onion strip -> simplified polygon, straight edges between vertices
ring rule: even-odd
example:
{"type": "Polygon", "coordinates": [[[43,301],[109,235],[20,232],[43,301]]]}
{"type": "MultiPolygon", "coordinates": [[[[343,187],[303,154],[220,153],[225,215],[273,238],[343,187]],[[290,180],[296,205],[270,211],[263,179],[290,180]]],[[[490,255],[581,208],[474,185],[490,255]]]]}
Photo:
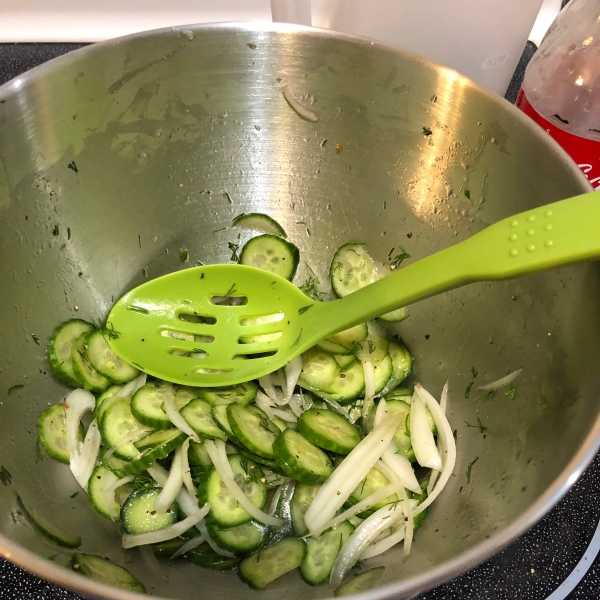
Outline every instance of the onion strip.
{"type": "Polygon", "coordinates": [[[127,383],[120,391],[116,393],[116,396],[121,397],[131,397],[138,390],[145,385],[147,377],[147,373],[141,373],[137,378],[127,383]]]}
{"type": "Polygon", "coordinates": [[[89,479],[96,464],[101,442],[101,437],[96,420],[94,418],[89,427],[82,446],[78,464],[79,474],[79,482],[85,491],[87,491],[89,479]]]}
{"type": "MultiPolygon", "coordinates": [[[[444,386],[442,392],[440,400],[440,407],[445,415],[447,411],[448,396],[449,390],[449,382],[447,381],[444,386]]],[[[427,495],[430,495],[434,487],[440,472],[436,470],[432,470],[430,476],[427,488],[427,495]]],[[[437,445],[438,449],[438,453],[442,454],[441,442],[439,440],[437,445]]]]}
{"type": "Polygon", "coordinates": [[[207,503],[204,507],[185,519],[165,528],[155,531],[147,532],[136,534],[124,534],[122,540],[122,546],[126,549],[142,545],[152,544],[167,541],[179,536],[202,520],[210,510],[210,505],[207,503]]]}
{"type": "Polygon", "coordinates": [[[164,406],[167,416],[173,425],[193,439],[197,443],[202,443],[199,437],[183,418],[177,409],[175,403],[175,395],[172,389],[169,389],[164,392],[165,399],[164,400],[164,406]]]}
{"type": "Polygon", "coordinates": [[[234,474],[227,458],[224,441],[219,440],[206,440],[205,446],[216,469],[230,493],[237,500],[241,507],[245,510],[256,520],[268,525],[279,526],[284,525],[282,520],[266,513],[252,503],[235,481],[234,474]]]}
{"type": "Polygon", "coordinates": [[[136,478],[132,475],[129,475],[118,480],[109,486],[104,490],[105,497],[105,501],[110,514],[112,520],[116,522],[118,515],[112,512],[114,507],[115,501],[115,493],[118,488],[134,480],[136,478]]]}
{"type": "Polygon", "coordinates": [[[167,480],[164,484],[161,492],[154,505],[154,510],[159,514],[163,514],[173,505],[183,486],[183,480],[181,454],[182,445],[176,451],[167,480]]]}
{"type": "Polygon", "coordinates": [[[378,555],[386,551],[401,541],[405,539],[405,526],[401,525],[395,532],[381,540],[370,545],[360,556],[360,560],[364,560],[378,555]]]}
{"type": "Polygon", "coordinates": [[[82,416],[89,411],[93,410],[95,406],[95,400],[93,395],[88,391],[81,389],[76,389],[67,396],[63,405],[65,410],[65,421],[66,443],[69,454],[70,462],[70,468],[75,478],[82,488],[86,490],[89,476],[86,465],[81,464],[82,441],[81,443],[78,437],[80,424],[82,416]],[[82,466],[86,466],[83,470],[82,466]]]}
{"type": "Polygon", "coordinates": [[[291,400],[293,393],[298,381],[303,365],[301,356],[297,356],[290,361],[284,368],[286,380],[285,396],[284,398],[287,404],[291,400]]]}
{"type": "Polygon", "coordinates": [[[478,387],[478,390],[483,391],[497,390],[502,387],[509,385],[522,373],[523,369],[519,369],[514,371],[502,378],[498,380],[488,384],[478,387]]]}
{"type": "Polygon", "coordinates": [[[197,493],[192,480],[188,454],[190,440],[188,437],[181,446],[181,453],[180,457],[183,482],[191,498],[197,501],[197,493]]]}
{"type": "Polygon", "coordinates": [[[274,408],[273,406],[273,402],[267,395],[260,391],[258,391],[255,400],[256,405],[267,414],[267,415],[271,420],[277,417],[289,423],[296,423],[297,419],[295,415],[283,410],[274,408]]]}
{"type": "Polygon", "coordinates": [[[209,534],[204,520],[198,524],[198,528],[204,538],[214,552],[219,555],[230,558],[235,558],[235,554],[232,553],[219,547],[209,534]]]}
{"type": "Polygon", "coordinates": [[[373,404],[373,400],[375,393],[376,386],[374,366],[371,361],[361,358],[364,373],[365,385],[365,397],[362,409],[362,416],[365,420],[373,404]]]}
{"type": "Polygon", "coordinates": [[[183,555],[189,551],[194,549],[204,542],[205,542],[205,537],[201,534],[196,536],[189,540],[184,544],[171,556],[171,560],[183,555]]]}
{"type": "Polygon", "coordinates": [[[401,419],[401,415],[394,415],[379,427],[375,427],[345,458],[321,487],[307,510],[305,517],[305,522],[310,532],[314,535],[318,532],[323,531],[323,527],[343,505],[379,459],[389,444],[395,433],[401,419]]]}
{"type": "MultiPolygon", "coordinates": [[[[412,399],[410,414],[410,437],[412,446],[418,463],[423,467],[439,470],[442,468],[442,461],[436,445],[435,439],[430,427],[426,409],[424,404],[419,395],[415,392],[412,399]]],[[[439,406],[436,401],[436,405],[439,410],[439,406]]]]}
{"type": "Polygon", "coordinates": [[[283,96],[290,107],[302,118],[308,121],[313,123],[318,121],[318,114],[311,110],[307,108],[298,102],[290,90],[287,84],[285,84],[282,89],[283,96]]]}

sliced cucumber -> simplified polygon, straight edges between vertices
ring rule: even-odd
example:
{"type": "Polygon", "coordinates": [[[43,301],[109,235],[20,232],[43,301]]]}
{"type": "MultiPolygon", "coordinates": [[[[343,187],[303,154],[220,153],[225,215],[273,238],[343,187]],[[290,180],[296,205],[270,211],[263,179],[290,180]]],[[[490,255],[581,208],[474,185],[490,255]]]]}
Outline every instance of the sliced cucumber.
{"type": "Polygon", "coordinates": [[[272,218],[266,214],[258,213],[250,213],[246,214],[242,213],[233,219],[232,224],[233,227],[239,227],[281,237],[286,238],[287,236],[283,228],[272,218]]]}
{"type": "Polygon", "coordinates": [[[409,405],[412,401],[412,397],[414,393],[414,388],[403,387],[401,388],[396,388],[387,394],[385,396],[386,401],[396,400],[402,401],[409,405]]]}
{"type": "Polygon", "coordinates": [[[299,251],[297,247],[289,242],[278,237],[269,234],[265,234],[251,239],[244,245],[240,255],[240,264],[260,268],[278,275],[286,279],[291,280],[296,272],[299,260],[299,251]]]}
{"type": "Polygon", "coordinates": [[[91,365],[97,372],[111,380],[114,383],[126,383],[133,380],[139,375],[140,371],[120,358],[111,348],[108,343],[102,330],[95,330],[87,339],[87,357],[91,365]]]}
{"type": "Polygon", "coordinates": [[[366,340],[368,336],[368,329],[366,323],[361,323],[346,330],[344,330],[332,335],[328,338],[331,342],[339,345],[354,353],[360,346],[360,344],[366,340]]]}
{"type": "MultiPolygon", "coordinates": [[[[95,510],[105,518],[112,520],[120,513],[120,505],[114,500],[113,507],[110,507],[107,501],[106,489],[118,481],[120,477],[108,468],[99,464],[93,471],[88,482],[88,495],[91,503],[95,510]]],[[[114,499],[114,492],[112,496],[114,499]]]]}
{"type": "Polygon", "coordinates": [[[18,506],[30,524],[47,538],[57,544],[67,548],[76,548],[80,546],[82,542],[81,536],[70,534],[58,528],[26,507],[19,495],[16,496],[18,506]]]}
{"type": "Polygon", "coordinates": [[[123,527],[126,533],[135,534],[159,530],[174,524],[177,520],[178,505],[175,503],[164,513],[158,514],[155,509],[155,504],[163,488],[148,488],[141,490],[136,490],[129,496],[121,508],[120,516],[123,527]]]}
{"type": "Polygon", "coordinates": [[[121,398],[116,398],[105,411],[99,424],[100,433],[105,444],[108,448],[116,447],[115,456],[124,460],[129,460],[136,457],[139,453],[137,448],[131,442],[125,443],[121,441],[141,426],[131,413],[129,400],[121,398]]]}
{"type": "Polygon", "coordinates": [[[330,458],[319,448],[310,442],[299,433],[291,429],[287,429],[278,437],[273,446],[276,462],[287,475],[302,483],[311,484],[322,483],[333,473],[333,467],[330,458]]]}
{"type": "Polygon", "coordinates": [[[355,528],[348,521],[344,521],[334,530],[330,530],[322,534],[318,539],[312,538],[308,539],[307,544],[307,552],[301,566],[301,573],[304,580],[311,585],[316,586],[327,582],[338,554],[341,548],[346,542],[355,528]]]}
{"type": "Polygon", "coordinates": [[[349,354],[347,355],[334,355],[335,360],[340,366],[342,370],[346,369],[351,365],[358,360],[355,354],[349,354]]]}
{"type": "Polygon", "coordinates": [[[181,415],[196,434],[202,438],[217,439],[225,441],[228,439],[227,436],[217,424],[213,418],[212,413],[212,407],[210,403],[202,399],[194,399],[180,411],[181,415]]]}
{"type": "MultiPolygon", "coordinates": [[[[390,484],[389,479],[377,468],[373,467],[359,484],[349,497],[348,504],[353,505],[363,500],[375,492],[390,484]]],[[[398,496],[395,493],[382,500],[368,509],[358,515],[364,518],[385,505],[398,500],[398,496]]]]}
{"type": "Polygon", "coordinates": [[[92,324],[80,319],[72,319],[63,323],[54,331],[49,345],[48,352],[49,362],[56,377],[65,383],[78,388],[80,384],[73,370],[71,359],[71,350],[73,342],[83,334],[92,332],[95,328],[92,324]]]}
{"type": "Polygon", "coordinates": [[[326,338],[317,343],[317,346],[323,350],[337,356],[337,355],[342,356],[351,355],[353,351],[335,342],[328,338],[326,338]]]}
{"type": "Polygon", "coordinates": [[[382,394],[390,381],[393,373],[392,357],[388,354],[382,360],[374,361],[373,366],[375,378],[375,395],[379,395],[382,394]]]}
{"type": "Polygon", "coordinates": [[[377,318],[387,322],[398,322],[403,320],[410,316],[409,309],[406,307],[401,307],[401,308],[393,310],[377,318]]]}
{"type": "Polygon", "coordinates": [[[217,388],[204,388],[199,391],[201,397],[212,405],[227,404],[235,402],[245,405],[253,401],[256,397],[258,389],[258,385],[253,381],[251,381],[231,387],[217,388]]]}
{"type": "Polygon", "coordinates": [[[301,435],[314,444],[326,450],[339,454],[346,455],[362,440],[357,428],[351,424],[341,415],[330,410],[313,408],[302,413],[298,421],[298,430],[301,435]]]}
{"type": "Polygon", "coordinates": [[[238,448],[239,454],[240,454],[259,464],[267,467],[271,470],[280,473],[281,471],[274,459],[273,460],[262,457],[251,452],[247,449],[240,445],[238,448]]]}
{"type": "Polygon", "coordinates": [[[214,420],[219,427],[226,433],[228,438],[232,440],[236,440],[236,437],[231,427],[228,419],[227,410],[227,404],[220,404],[212,406],[212,415],[214,420]]]}
{"type": "Polygon", "coordinates": [[[170,540],[163,542],[152,544],[151,547],[154,553],[157,557],[164,558],[171,558],[183,545],[189,541],[182,537],[177,537],[170,540]]]}
{"type": "Polygon", "coordinates": [[[191,465],[201,465],[204,469],[208,469],[213,466],[212,461],[203,443],[198,443],[190,440],[190,445],[188,453],[188,460],[191,465]]]}
{"type": "Polygon", "coordinates": [[[74,553],[71,563],[73,570],[93,580],[106,585],[133,592],[142,593],[146,593],[145,587],[126,569],[109,561],[108,559],[93,555],[80,553],[74,553]]]}
{"type": "Polygon", "coordinates": [[[211,537],[219,547],[234,553],[240,553],[244,554],[252,552],[259,548],[265,536],[266,528],[263,524],[253,521],[237,526],[229,528],[222,528],[212,521],[208,519],[207,526],[208,532],[211,537]]]}
{"type": "Polygon", "coordinates": [[[240,558],[232,558],[222,556],[213,551],[207,543],[204,543],[184,555],[187,560],[194,564],[216,571],[228,571],[233,569],[240,562],[240,558]]]}
{"type": "Polygon", "coordinates": [[[361,342],[360,347],[357,351],[357,355],[361,358],[372,361],[382,361],[389,352],[389,339],[384,328],[372,321],[367,323],[368,335],[365,341],[361,342]]]}
{"type": "Polygon", "coordinates": [[[114,397],[123,389],[124,385],[113,385],[104,392],[96,399],[94,411],[94,416],[99,423],[103,411],[102,407],[105,401],[110,398],[114,397]]]}
{"type": "Polygon", "coordinates": [[[314,485],[310,485],[298,483],[295,488],[290,507],[291,520],[293,529],[296,536],[301,537],[308,535],[309,531],[305,523],[305,515],[309,507],[321,486],[320,484],[314,485]]]}
{"type": "Polygon", "coordinates": [[[252,452],[258,455],[271,460],[275,458],[273,448],[273,444],[280,432],[278,428],[270,422],[266,414],[260,409],[254,405],[244,406],[237,403],[232,403],[227,406],[227,414],[228,420],[237,440],[252,452]]]}
{"type": "Polygon", "coordinates": [[[324,391],[317,388],[309,388],[313,393],[322,398],[332,400],[342,404],[348,403],[360,397],[364,392],[365,387],[364,370],[361,362],[356,361],[337,375],[333,382],[329,387],[328,391],[324,391]]]}
{"type": "MultiPolygon", "coordinates": [[[[64,463],[69,464],[70,460],[69,452],[67,447],[66,438],[65,420],[66,418],[65,409],[63,404],[56,404],[45,410],[38,418],[37,424],[39,440],[45,450],[51,458],[64,463]]],[[[84,430],[82,425],[80,424],[79,428],[80,438],[83,439],[84,435],[84,430]]]]}
{"type": "Polygon", "coordinates": [[[298,382],[302,387],[306,387],[311,390],[316,389],[326,392],[330,390],[336,378],[341,372],[340,366],[332,354],[316,347],[310,349],[302,355],[303,367],[298,382]]]}
{"type": "Polygon", "coordinates": [[[125,477],[127,474],[124,468],[128,463],[125,461],[116,457],[112,454],[107,457],[107,452],[105,452],[100,454],[99,459],[99,463],[107,468],[117,475],[120,478],[125,477]]]}
{"type": "Polygon", "coordinates": [[[409,461],[414,462],[416,459],[410,437],[409,423],[411,406],[407,403],[399,400],[391,400],[387,401],[387,411],[391,416],[396,415],[401,415],[402,419],[394,436],[393,441],[397,448],[398,453],[406,457],[409,461]]]}
{"type": "Polygon", "coordinates": [[[86,333],[79,336],[71,345],[71,362],[73,371],[77,380],[82,387],[87,390],[97,392],[105,392],[113,383],[93,368],[87,356],[87,346],[88,340],[93,333],[86,333]]]}
{"type": "Polygon", "coordinates": [[[362,243],[348,243],[341,246],[336,252],[332,260],[330,271],[330,276],[332,287],[336,295],[341,298],[362,288],[374,282],[379,279],[378,266],[368,253],[366,249],[366,244],[362,243]]]}
{"type": "Polygon", "coordinates": [[[127,463],[123,469],[127,473],[136,475],[141,473],[150,467],[158,460],[166,457],[183,443],[188,436],[183,432],[174,428],[167,430],[160,430],[150,434],[134,444],[136,451],[136,456],[127,463]]]}
{"type": "Polygon", "coordinates": [[[132,396],[130,408],[133,415],[141,424],[158,429],[168,429],[174,427],[162,407],[167,393],[172,393],[172,386],[168,386],[158,382],[149,382],[142,387],[132,396]]]}
{"type": "Polygon", "coordinates": [[[392,363],[392,375],[381,392],[382,395],[386,396],[400,384],[410,374],[412,367],[413,357],[407,348],[400,342],[390,340],[389,345],[389,353],[392,363]]]}
{"type": "Polygon", "coordinates": [[[306,546],[303,540],[292,538],[284,538],[273,546],[262,550],[248,557],[241,562],[239,568],[239,575],[241,579],[255,589],[262,589],[269,583],[288,572],[299,567],[302,563],[306,552],[306,546]]]}
{"type": "MultiPolygon", "coordinates": [[[[198,491],[200,505],[206,502],[210,502],[211,508],[208,519],[225,528],[241,525],[252,520],[251,515],[239,505],[235,497],[231,494],[217,471],[213,468],[209,472],[207,476],[203,481],[198,491]]],[[[252,503],[260,509],[265,507],[267,496],[267,485],[262,480],[262,471],[257,465],[245,457],[235,454],[227,457],[234,474],[235,481],[252,503]]]]}
{"type": "Polygon", "coordinates": [[[334,592],[335,597],[354,595],[370,590],[376,583],[383,573],[385,567],[382,566],[371,569],[354,577],[337,588],[334,592]]]}

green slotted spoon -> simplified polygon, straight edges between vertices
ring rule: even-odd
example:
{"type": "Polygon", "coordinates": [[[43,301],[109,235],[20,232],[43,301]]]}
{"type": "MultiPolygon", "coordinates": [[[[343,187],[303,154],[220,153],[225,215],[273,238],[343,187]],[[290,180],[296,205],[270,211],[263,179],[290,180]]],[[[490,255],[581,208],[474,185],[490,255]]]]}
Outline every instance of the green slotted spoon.
{"type": "Polygon", "coordinates": [[[112,309],[106,325],[117,333],[108,342],[119,356],[150,374],[172,382],[194,386],[227,386],[251,380],[274,371],[327,336],[406,305],[476,281],[505,279],[600,256],[600,192],[592,192],[539,208],[502,220],[460,243],[407,266],[341,299],[325,303],[312,301],[292,283],[267,271],[240,265],[216,265],[187,269],[152,280],[125,294],[112,309]],[[223,305],[223,298],[236,305],[223,305]]]}

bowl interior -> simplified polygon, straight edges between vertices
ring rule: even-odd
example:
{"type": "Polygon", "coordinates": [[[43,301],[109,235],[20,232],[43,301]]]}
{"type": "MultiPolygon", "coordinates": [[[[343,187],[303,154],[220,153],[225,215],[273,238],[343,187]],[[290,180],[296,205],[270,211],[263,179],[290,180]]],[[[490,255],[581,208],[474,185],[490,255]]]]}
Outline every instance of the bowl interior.
{"type": "MultiPolygon", "coordinates": [[[[155,564],[138,551],[122,551],[117,527],[95,513],[72,477],[68,468],[36,451],[36,418],[43,408],[61,400],[68,391],[49,375],[45,348],[55,325],[68,318],[100,319],[124,292],[150,278],[195,264],[227,261],[252,234],[230,228],[232,218],[242,212],[266,212],[281,223],[302,254],[296,281],[303,282],[313,269],[326,293],[331,255],[342,242],[364,241],[378,261],[403,249],[415,260],[461,240],[508,215],[588,190],[584,179],[562,154],[502,100],[490,96],[456,73],[368,41],[306,29],[281,26],[215,27],[163,31],[89,48],[39,68],[0,89],[0,327],[4,347],[0,359],[0,462],[12,475],[12,484],[0,486],[0,533],[13,543],[53,562],[40,563],[0,540],[3,551],[33,570],[72,586],[82,586],[81,578],[54,567],[68,564],[69,552],[53,545],[30,527],[16,511],[15,493],[60,526],[83,535],[83,551],[105,555],[131,569],[154,595],[181,598],[321,598],[333,595],[329,587],[310,588],[293,572],[258,593],[243,585],[234,574],[205,571],[188,564],[155,564]],[[302,119],[282,98],[283,84],[320,115],[316,124],[302,119]]],[[[599,439],[596,372],[600,340],[598,265],[587,264],[513,281],[476,284],[415,305],[409,319],[394,327],[416,356],[413,376],[438,397],[445,380],[450,382],[449,419],[457,434],[458,460],[454,476],[419,531],[408,560],[398,548],[370,562],[388,566],[376,592],[384,597],[414,593],[483,559],[542,514],[566,487],[568,474],[580,471],[599,439]],[[487,400],[476,386],[497,379],[518,368],[524,368],[513,399],[500,390],[487,400]],[[475,368],[479,375],[468,399],[464,395],[475,368]],[[487,430],[468,427],[479,419],[487,430]]]]}

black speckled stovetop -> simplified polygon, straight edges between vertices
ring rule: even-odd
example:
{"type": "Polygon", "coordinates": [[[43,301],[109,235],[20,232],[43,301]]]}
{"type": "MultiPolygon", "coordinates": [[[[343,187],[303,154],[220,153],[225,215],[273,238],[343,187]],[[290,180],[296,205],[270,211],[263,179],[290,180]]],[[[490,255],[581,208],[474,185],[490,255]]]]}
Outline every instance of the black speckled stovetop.
{"type": "MultiPolygon", "coordinates": [[[[600,454],[574,487],[550,514],[521,538],[498,555],[466,574],[419,597],[422,600],[600,600],[600,454]]],[[[0,559],[0,600],[84,600],[79,597],[30,575],[7,561],[0,559]]],[[[0,84],[45,61],[82,46],[84,44],[0,44],[0,84]]],[[[506,96],[513,103],[516,98],[526,65],[536,49],[529,42],[506,96]]]]}

